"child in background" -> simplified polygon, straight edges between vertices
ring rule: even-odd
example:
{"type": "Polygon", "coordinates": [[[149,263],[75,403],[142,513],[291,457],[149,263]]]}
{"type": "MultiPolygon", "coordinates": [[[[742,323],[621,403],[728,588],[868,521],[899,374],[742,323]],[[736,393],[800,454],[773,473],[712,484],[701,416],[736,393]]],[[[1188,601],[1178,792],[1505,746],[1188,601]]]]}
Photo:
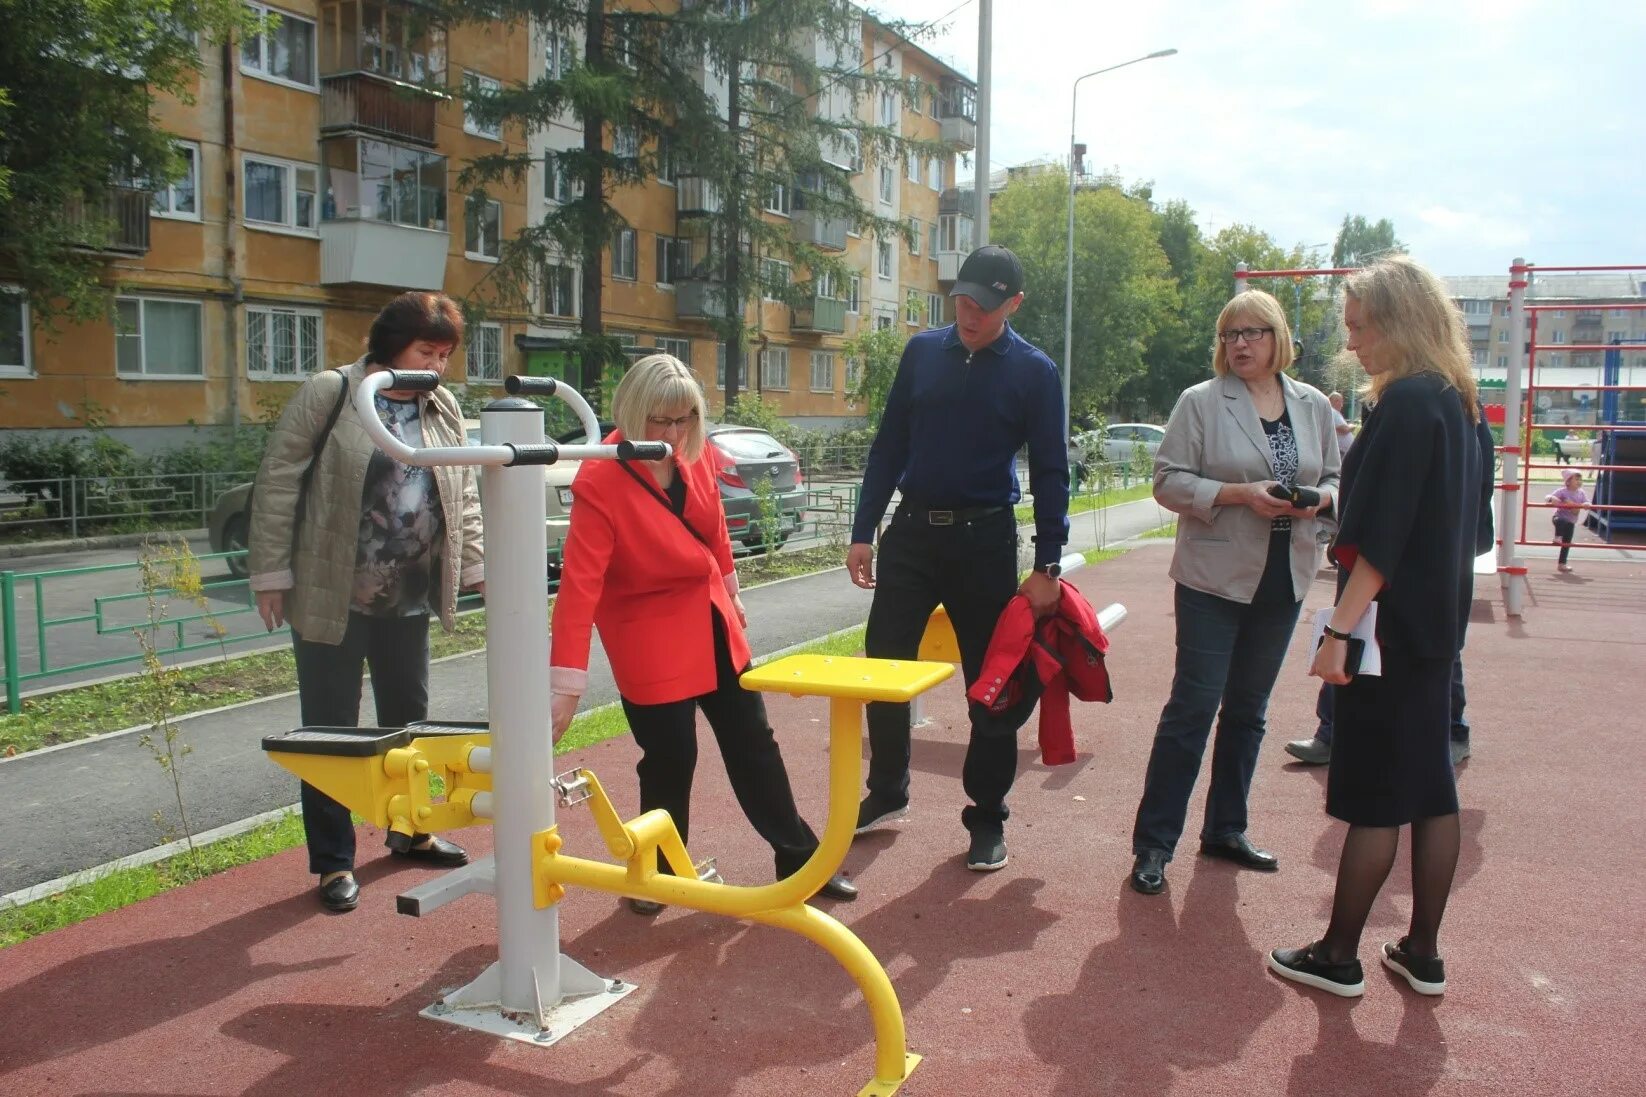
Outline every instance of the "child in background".
{"type": "Polygon", "coordinates": [[[1582,488],[1582,474],[1574,472],[1567,476],[1563,486],[1547,496],[1545,502],[1569,504],[1553,511],[1553,522],[1556,538],[1562,545],[1558,558],[1557,571],[1561,573],[1570,573],[1574,570],[1566,562],[1582,505],[1588,502],[1588,498],[1582,488]]]}

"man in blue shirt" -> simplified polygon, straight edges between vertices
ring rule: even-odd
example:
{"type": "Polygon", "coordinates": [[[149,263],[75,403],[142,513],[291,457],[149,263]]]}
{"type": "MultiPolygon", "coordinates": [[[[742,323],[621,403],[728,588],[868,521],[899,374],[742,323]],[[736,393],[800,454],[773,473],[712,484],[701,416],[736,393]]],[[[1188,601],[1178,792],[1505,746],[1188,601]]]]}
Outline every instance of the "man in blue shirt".
{"type": "MultiPolygon", "coordinates": [[[[1039,617],[1055,611],[1060,594],[1058,565],[1068,533],[1069,479],[1060,375],[1049,357],[1016,334],[1006,322],[1023,302],[1023,270],[1014,254],[1001,246],[984,246],[966,258],[952,291],[957,323],[913,336],[905,347],[868,460],[846,565],[854,584],[875,591],[864,644],[870,658],[913,659],[933,608],[943,604],[956,631],[967,688],[978,678],[996,621],[1015,592],[1022,591],[1039,617]],[[1027,445],[1035,520],[1034,569],[1019,587],[1016,454],[1027,445]],[[873,541],[895,487],[902,499],[880,540],[877,576],[873,541]]],[[[961,814],[971,838],[966,864],[975,871],[995,871],[1007,862],[1003,831],[1017,760],[1016,731],[971,702],[971,734],[962,777],[970,803],[961,814]]],[[[867,796],[860,804],[857,832],[902,815],[908,804],[911,737],[908,704],[874,703],[866,706],[871,750],[867,796]]]]}

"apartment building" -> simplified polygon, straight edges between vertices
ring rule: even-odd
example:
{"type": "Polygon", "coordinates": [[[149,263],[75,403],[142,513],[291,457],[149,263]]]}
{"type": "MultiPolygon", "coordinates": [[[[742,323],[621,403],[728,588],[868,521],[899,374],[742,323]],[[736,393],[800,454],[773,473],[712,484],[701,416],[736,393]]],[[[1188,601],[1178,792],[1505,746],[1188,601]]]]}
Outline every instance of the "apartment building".
{"type": "MultiPolygon", "coordinates": [[[[164,192],[116,191],[112,198],[123,231],[106,258],[118,294],[108,321],[42,330],[16,295],[0,293],[0,426],[29,429],[76,429],[95,413],[118,436],[144,449],[170,445],[200,426],[226,426],[266,417],[306,375],[359,357],[371,319],[389,296],[406,289],[437,289],[462,299],[483,282],[505,239],[577,192],[554,153],[583,145],[582,126],[569,113],[532,133],[487,129],[463,111],[461,89],[520,84],[575,63],[579,43],[519,25],[439,27],[411,0],[281,0],[277,29],[227,49],[206,46],[192,104],[161,104],[161,123],[177,135],[190,171],[164,192]],[[528,149],[535,166],[522,186],[490,185],[482,202],[458,189],[461,168],[478,155],[528,149]]],[[[808,179],[773,189],[764,217],[843,257],[854,273],[843,281],[783,271],[810,290],[801,307],[768,299],[748,305],[753,364],[740,381],[800,424],[841,424],[853,418],[843,343],[868,323],[911,332],[949,322],[946,293],[971,242],[971,220],[958,198],[955,154],[973,147],[975,85],[963,75],[865,15],[859,57],[846,56],[821,38],[809,44],[824,67],[872,65],[930,88],[916,105],[890,95],[854,104],[843,93],[824,97],[823,109],[877,118],[905,135],[948,142],[949,155],[894,164],[866,161],[844,142],[835,154],[862,198],[910,228],[910,237],[867,238],[807,207],[808,179]]],[[[703,180],[680,175],[667,154],[657,176],[613,196],[629,225],[603,259],[604,328],[632,347],[666,350],[689,362],[715,395],[725,383],[725,353],[706,321],[717,302],[712,271],[701,269],[703,221],[716,198],[703,180]]],[[[577,363],[563,348],[581,323],[580,270],[572,260],[547,265],[531,306],[473,323],[449,382],[494,385],[511,373],[551,374],[576,380],[577,363]]],[[[697,76],[724,99],[724,81],[704,65],[697,76]]],[[[606,139],[620,153],[636,138],[616,129],[606,139]]]]}

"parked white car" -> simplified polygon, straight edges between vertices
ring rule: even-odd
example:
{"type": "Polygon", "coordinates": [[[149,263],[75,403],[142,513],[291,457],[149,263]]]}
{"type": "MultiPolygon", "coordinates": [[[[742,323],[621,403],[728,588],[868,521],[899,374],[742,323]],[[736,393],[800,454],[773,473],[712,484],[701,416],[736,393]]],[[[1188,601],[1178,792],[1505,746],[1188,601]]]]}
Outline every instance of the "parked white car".
{"type": "Polygon", "coordinates": [[[1151,461],[1157,453],[1165,432],[1162,426],[1140,423],[1109,424],[1103,431],[1090,431],[1076,437],[1077,446],[1088,462],[1097,460],[1126,465],[1132,462],[1137,444],[1140,440],[1151,461]]]}

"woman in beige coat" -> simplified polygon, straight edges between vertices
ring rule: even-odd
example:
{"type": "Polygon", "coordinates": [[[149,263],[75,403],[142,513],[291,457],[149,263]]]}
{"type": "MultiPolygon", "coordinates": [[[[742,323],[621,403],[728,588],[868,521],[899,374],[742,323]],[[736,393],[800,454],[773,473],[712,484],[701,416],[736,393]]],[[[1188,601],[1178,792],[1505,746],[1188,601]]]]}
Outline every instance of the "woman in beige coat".
{"type": "MultiPolygon", "coordinates": [[[[363,665],[370,668],[379,726],[398,727],[427,717],[430,614],[451,631],[459,589],[483,590],[481,518],[473,471],[470,467],[416,468],[393,461],[370,440],[350,397],[367,374],[386,368],[443,371],[462,336],[463,320],[455,303],[438,293],[416,292],[399,295],[377,316],[370,330],[367,353],[356,363],[310,377],[288,404],[271,435],[255,482],[249,545],[250,585],[267,628],[291,622],[303,725],[357,727],[363,665]]],[[[355,839],[348,809],[304,782],[301,797],[311,872],[320,876],[319,899],[331,911],[353,910],[360,890],[353,877],[355,839]]],[[[461,411],[449,391],[440,388],[424,394],[389,390],[376,395],[376,413],[389,430],[414,448],[465,444],[461,411]]],[[[394,854],[452,867],[468,862],[463,849],[432,835],[419,835],[394,854]]]]}

